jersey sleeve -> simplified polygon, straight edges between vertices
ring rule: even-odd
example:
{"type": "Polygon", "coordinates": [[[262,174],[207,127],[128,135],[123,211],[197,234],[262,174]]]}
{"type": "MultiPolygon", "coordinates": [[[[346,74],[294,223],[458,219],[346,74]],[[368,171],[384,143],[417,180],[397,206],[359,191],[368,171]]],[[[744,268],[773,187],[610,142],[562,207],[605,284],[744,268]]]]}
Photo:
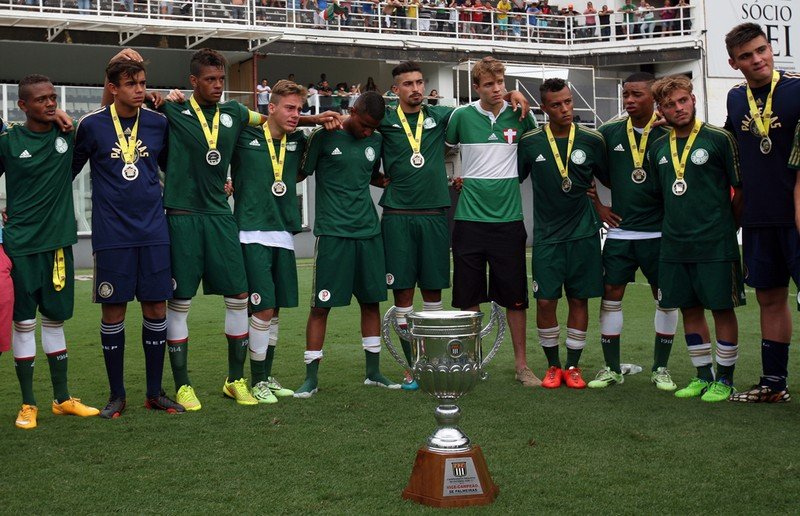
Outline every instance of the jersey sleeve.
{"type": "Polygon", "coordinates": [[[446,136],[445,140],[447,145],[451,146],[455,146],[460,142],[460,138],[458,128],[458,121],[460,117],[459,111],[461,110],[455,109],[448,119],[447,125],[446,136]]]}
{"type": "Polygon", "coordinates": [[[528,156],[527,147],[525,140],[526,136],[525,133],[520,140],[517,149],[518,178],[520,183],[524,182],[526,178],[530,175],[532,167],[532,163],[528,156]]]}
{"type": "Polygon", "coordinates": [[[443,106],[434,106],[440,109],[438,109],[442,114],[441,118],[441,122],[447,127],[454,111],[455,111],[455,107],[443,106]]]}
{"type": "Polygon", "coordinates": [[[530,110],[527,115],[523,121],[523,131],[526,132],[534,129],[538,127],[537,123],[530,110]]]}
{"type": "Polygon", "coordinates": [[[793,143],[789,158],[788,165],[790,169],[800,170],[800,120],[795,129],[793,143]]]}
{"type": "Polygon", "coordinates": [[[741,173],[738,146],[731,133],[725,131],[722,143],[722,149],[725,169],[730,185],[734,187],[741,186],[741,173]]]}
{"type": "Polygon", "coordinates": [[[323,128],[318,128],[311,133],[306,143],[305,149],[300,168],[300,173],[305,176],[310,176],[314,173],[318,159],[323,138],[322,134],[323,128]]]}
{"type": "Polygon", "coordinates": [[[376,158],[373,165],[372,178],[380,177],[380,171],[382,162],[380,158],[382,152],[382,148],[383,144],[381,135],[379,135],[378,141],[376,145],[378,147],[376,150],[376,158]]]}
{"type": "Polygon", "coordinates": [[[80,121],[76,133],[72,164],[72,169],[73,177],[78,175],[89,160],[92,152],[91,136],[86,123],[82,121],[80,121]]]}
{"type": "Polygon", "coordinates": [[[595,164],[593,174],[596,177],[604,184],[608,184],[610,180],[610,176],[608,162],[608,154],[605,139],[600,132],[600,138],[596,140],[594,148],[596,155],[594,162],[595,164]]]}

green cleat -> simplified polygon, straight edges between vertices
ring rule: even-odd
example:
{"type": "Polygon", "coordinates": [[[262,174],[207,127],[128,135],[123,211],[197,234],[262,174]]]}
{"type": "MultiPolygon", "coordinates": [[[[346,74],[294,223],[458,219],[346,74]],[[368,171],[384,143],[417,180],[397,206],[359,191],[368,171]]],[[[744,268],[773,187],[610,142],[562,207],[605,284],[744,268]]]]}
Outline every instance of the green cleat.
{"type": "Polygon", "coordinates": [[[675,392],[675,396],[679,398],[686,398],[699,397],[710,387],[711,383],[694,377],[690,382],[688,386],[675,392]]]}
{"type": "Polygon", "coordinates": [[[249,406],[257,405],[259,402],[252,395],[247,385],[247,380],[243,378],[230,382],[226,379],[222,391],[225,396],[235,400],[237,404],[249,406]]]}
{"type": "Polygon", "coordinates": [[[269,376],[267,380],[267,385],[272,392],[276,397],[291,397],[294,393],[294,391],[284,387],[279,383],[275,377],[269,376]]]}
{"type": "Polygon", "coordinates": [[[595,379],[588,383],[588,387],[594,389],[606,388],[615,384],[620,384],[624,383],[624,377],[621,373],[617,373],[611,370],[610,367],[605,367],[598,372],[595,379]]]}
{"type": "Polygon", "coordinates": [[[651,376],[651,380],[659,390],[668,391],[676,391],[677,386],[671,378],[670,373],[666,367],[658,367],[657,370],[652,372],[651,376]]]}
{"type": "Polygon", "coordinates": [[[307,378],[304,382],[298,389],[294,391],[293,397],[303,399],[309,398],[318,392],[317,382],[316,377],[312,379],[307,378]]]}
{"type": "Polygon", "coordinates": [[[271,390],[267,382],[261,381],[252,387],[252,395],[259,403],[268,404],[273,404],[278,402],[278,400],[274,393],[271,390]]]}
{"type": "Polygon", "coordinates": [[[732,386],[720,381],[714,381],[708,388],[706,392],[702,395],[701,400],[707,402],[716,402],[728,400],[731,395],[736,391],[732,386]]]}
{"type": "Polygon", "coordinates": [[[381,374],[377,373],[371,378],[366,378],[364,381],[364,385],[369,386],[374,386],[391,389],[393,390],[397,389],[401,389],[401,385],[397,383],[391,381],[381,374]]]}

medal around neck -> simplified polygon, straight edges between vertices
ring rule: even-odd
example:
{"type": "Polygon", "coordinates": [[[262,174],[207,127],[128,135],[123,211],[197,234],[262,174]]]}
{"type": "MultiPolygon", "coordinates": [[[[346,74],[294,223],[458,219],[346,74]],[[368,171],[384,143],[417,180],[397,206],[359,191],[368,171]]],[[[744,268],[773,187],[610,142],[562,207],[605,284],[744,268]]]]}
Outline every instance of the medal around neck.
{"type": "Polygon", "coordinates": [[[637,184],[642,184],[646,180],[647,176],[646,171],[642,168],[635,168],[632,172],[631,177],[632,181],[637,184]]]}
{"type": "Polygon", "coordinates": [[[206,160],[209,165],[214,166],[218,165],[221,161],[221,154],[218,150],[214,149],[210,149],[206,154],[206,160]]]}
{"type": "Polygon", "coordinates": [[[770,153],[772,149],[772,141],[768,136],[764,136],[760,141],[759,147],[762,154],[766,155],[770,153]]]}
{"type": "Polygon", "coordinates": [[[672,191],[674,195],[679,196],[684,195],[687,189],[687,184],[685,180],[681,179],[674,180],[672,187],[672,191]]]}
{"type": "Polygon", "coordinates": [[[411,155],[410,162],[413,167],[418,169],[423,167],[425,163],[424,157],[420,152],[416,152],[411,155]]]}
{"type": "Polygon", "coordinates": [[[278,197],[281,197],[285,195],[287,190],[287,184],[282,181],[275,181],[271,188],[273,194],[278,197]]]}
{"type": "Polygon", "coordinates": [[[572,181],[569,177],[565,177],[564,179],[563,177],[561,184],[561,188],[564,193],[568,193],[571,190],[572,186],[572,181]]]}
{"type": "Polygon", "coordinates": [[[138,167],[131,163],[132,164],[127,164],[123,166],[122,172],[123,178],[129,181],[132,181],[138,178],[139,172],[138,167]]]}

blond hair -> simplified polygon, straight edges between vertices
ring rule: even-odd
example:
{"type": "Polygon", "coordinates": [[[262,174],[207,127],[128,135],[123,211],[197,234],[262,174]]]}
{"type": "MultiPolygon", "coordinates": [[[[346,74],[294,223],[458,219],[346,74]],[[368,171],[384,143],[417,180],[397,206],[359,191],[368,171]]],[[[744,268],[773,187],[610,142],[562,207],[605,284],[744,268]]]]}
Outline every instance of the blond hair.
{"type": "Polygon", "coordinates": [[[473,84],[478,85],[480,84],[481,76],[485,75],[489,75],[492,77],[502,76],[505,72],[505,65],[500,61],[492,57],[484,57],[474,65],[471,72],[473,84]]]}
{"type": "Polygon", "coordinates": [[[693,90],[693,86],[691,81],[686,75],[677,75],[673,76],[665,77],[656,81],[651,88],[653,96],[656,102],[660,104],[673,93],[678,90],[684,90],[691,94],[693,90]]]}
{"type": "Polygon", "coordinates": [[[279,80],[271,90],[270,101],[273,104],[277,104],[282,97],[293,95],[297,95],[304,99],[308,96],[308,90],[304,87],[292,81],[286,80],[279,80]]]}

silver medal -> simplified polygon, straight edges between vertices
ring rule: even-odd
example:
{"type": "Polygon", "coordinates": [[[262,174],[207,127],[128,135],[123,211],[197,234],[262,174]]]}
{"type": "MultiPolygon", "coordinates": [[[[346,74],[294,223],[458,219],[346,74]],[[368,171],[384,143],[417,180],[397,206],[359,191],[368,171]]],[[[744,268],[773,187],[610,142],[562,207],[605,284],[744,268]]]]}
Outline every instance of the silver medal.
{"type": "Polygon", "coordinates": [[[410,161],[411,165],[415,168],[422,168],[424,165],[425,161],[424,157],[421,153],[417,152],[412,154],[410,161]]]}
{"type": "Polygon", "coordinates": [[[679,196],[683,196],[687,189],[687,183],[682,179],[676,179],[672,186],[672,191],[674,195],[679,196]]]}
{"type": "Polygon", "coordinates": [[[221,153],[215,149],[210,149],[206,154],[206,160],[209,165],[214,166],[218,165],[221,161],[221,153]]]}
{"type": "Polygon", "coordinates": [[[764,136],[760,141],[759,147],[762,154],[766,155],[770,153],[772,149],[772,143],[771,139],[767,136],[764,136]]]}
{"type": "Polygon", "coordinates": [[[634,183],[639,184],[643,183],[647,179],[647,175],[644,169],[640,168],[637,168],[632,171],[631,178],[634,183]]]}
{"type": "Polygon", "coordinates": [[[562,191],[566,193],[567,193],[571,190],[572,186],[572,181],[569,177],[565,177],[562,181],[561,186],[562,191]]]}
{"type": "Polygon", "coordinates": [[[123,178],[129,181],[135,180],[139,176],[139,171],[135,164],[125,164],[122,169],[122,174],[123,178]]]}
{"type": "Polygon", "coordinates": [[[282,181],[275,181],[271,187],[272,193],[276,196],[280,197],[286,194],[287,188],[286,184],[282,181]]]}

